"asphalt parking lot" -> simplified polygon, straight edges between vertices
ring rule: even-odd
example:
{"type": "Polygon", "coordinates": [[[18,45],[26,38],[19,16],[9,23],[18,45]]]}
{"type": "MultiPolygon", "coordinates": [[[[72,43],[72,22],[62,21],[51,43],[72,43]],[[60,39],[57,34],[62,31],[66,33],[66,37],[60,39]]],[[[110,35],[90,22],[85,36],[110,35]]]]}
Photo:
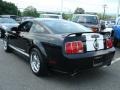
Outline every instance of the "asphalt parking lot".
{"type": "Polygon", "coordinates": [[[51,73],[46,77],[40,78],[42,77],[37,77],[33,74],[32,73],[30,69],[29,64],[26,58],[24,57],[22,57],[18,54],[14,52],[15,53],[5,53],[3,49],[3,44],[1,39],[0,41],[0,90],[120,90],[120,63],[119,59],[120,55],[120,49],[118,48],[116,48],[116,53],[114,58],[114,62],[111,66],[102,68],[96,70],[82,71],[80,74],[73,77],[67,75],[63,75],[55,73],[51,73]]]}

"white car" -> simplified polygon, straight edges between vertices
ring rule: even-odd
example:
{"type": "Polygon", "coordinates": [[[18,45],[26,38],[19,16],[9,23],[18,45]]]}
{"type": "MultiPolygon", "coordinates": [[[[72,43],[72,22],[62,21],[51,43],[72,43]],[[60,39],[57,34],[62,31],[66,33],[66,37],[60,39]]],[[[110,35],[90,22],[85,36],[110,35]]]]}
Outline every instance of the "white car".
{"type": "Polygon", "coordinates": [[[63,19],[62,16],[63,15],[53,14],[40,14],[40,18],[54,18],[59,19],[63,19]]]}

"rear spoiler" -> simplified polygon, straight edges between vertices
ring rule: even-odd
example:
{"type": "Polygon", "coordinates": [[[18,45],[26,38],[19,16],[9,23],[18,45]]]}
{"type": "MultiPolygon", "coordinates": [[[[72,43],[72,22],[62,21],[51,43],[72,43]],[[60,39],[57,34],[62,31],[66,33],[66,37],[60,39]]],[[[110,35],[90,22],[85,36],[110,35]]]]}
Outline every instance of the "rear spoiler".
{"type": "Polygon", "coordinates": [[[110,37],[111,37],[111,33],[109,32],[80,32],[76,33],[72,33],[67,35],[66,37],[75,36],[81,36],[82,34],[89,33],[96,33],[109,36],[110,37]]]}

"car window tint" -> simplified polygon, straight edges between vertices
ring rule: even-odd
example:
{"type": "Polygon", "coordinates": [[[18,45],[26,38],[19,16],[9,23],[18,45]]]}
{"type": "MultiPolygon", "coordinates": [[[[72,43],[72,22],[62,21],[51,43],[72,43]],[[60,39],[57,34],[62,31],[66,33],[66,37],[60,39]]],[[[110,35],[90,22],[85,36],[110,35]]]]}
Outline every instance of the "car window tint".
{"type": "Polygon", "coordinates": [[[87,28],[82,25],[72,22],[63,20],[43,20],[42,23],[48,27],[53,33],[60,34],[69,33],[82,32],[91,32],[91,29],[87,28]]]}
{"type": "Polygon", "coordinates": [[[30,32],[37,33],[44,33],[48,34],[49,32],[44,28],[40,25],[38,24],[33,24],[30,30],[30,32]]]}
{"type": "Polygon", "coordinates": [[[98,24],[98,20],[96,16],[79,16],[79,18],[78,22],[81,23],[96,24],[98,24]]]}
{"type": "Polygon", "coordinates": [[[14,19],[8,18],[0,18],[0,23],[17,23],[14,19]]]}

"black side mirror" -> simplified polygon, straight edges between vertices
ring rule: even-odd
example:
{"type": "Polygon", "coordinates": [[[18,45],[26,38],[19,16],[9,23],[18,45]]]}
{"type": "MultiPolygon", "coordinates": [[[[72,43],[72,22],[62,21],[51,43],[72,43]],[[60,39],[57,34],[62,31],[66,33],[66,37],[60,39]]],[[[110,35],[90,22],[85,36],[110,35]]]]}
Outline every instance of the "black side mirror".
{"type": "Polygon", "coordinates": [[[16,31],[14,32],[18,31],[18,28],[17,27],[13,27],[12,29],[11,27],[11,31],[16,31]]]}

